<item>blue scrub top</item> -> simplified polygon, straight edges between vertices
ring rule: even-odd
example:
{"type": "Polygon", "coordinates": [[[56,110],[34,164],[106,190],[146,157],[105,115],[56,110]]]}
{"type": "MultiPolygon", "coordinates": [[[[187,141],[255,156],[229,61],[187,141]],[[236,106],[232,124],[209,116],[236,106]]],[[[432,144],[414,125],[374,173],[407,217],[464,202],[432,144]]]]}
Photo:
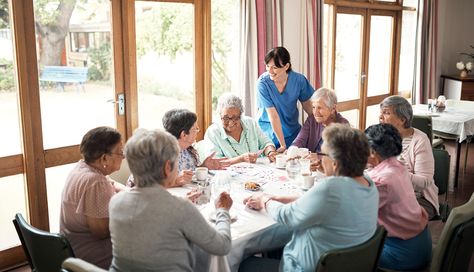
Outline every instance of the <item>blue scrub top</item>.
{"type": "Polygon", "coordinates": [[[275,107],[278,113],[282,126],[283,133],[285,138],[286,146],[289,147],[301,129],[301,126],[298,121],[299,114],[297,106],[297,101],[304,102],[311,98],[314,92],[314,89],[304,75],[293,71],[288,72],[288,81],[284,91],[280,94],[275,84],[270,78],[268,71],[262,74],[257,81],[257,100],[258,114],[257,112],[258,123],[262,130],[274,143],[276,147],[281,146],[272,128],[266,109],[268,108],[275,107]]]}

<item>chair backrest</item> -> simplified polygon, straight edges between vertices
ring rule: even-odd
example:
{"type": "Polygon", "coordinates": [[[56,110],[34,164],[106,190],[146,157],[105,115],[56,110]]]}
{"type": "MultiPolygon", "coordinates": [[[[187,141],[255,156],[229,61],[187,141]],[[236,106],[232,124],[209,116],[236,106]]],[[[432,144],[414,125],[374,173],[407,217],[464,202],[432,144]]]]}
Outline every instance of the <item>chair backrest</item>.
{"type": "Polygon", "coordinates": [[[438,194],[441,195],[446,194],[448,190],[449,177],[450,163],[450,157],[449,153],[445,150],[441,149],[433,148],[433,153],[435,165],[434,172],[434,181],[438,189],[438,194]]]}
{"type": "Polygon", "coordinates": [[[83,260],[82,259],[70,257],[65,260],[62,264],[63,271],[61,272],[105,272],[107,271],[83,260]]]}
{"type": "Polygon", "coordinates": [[[473,252],[474,240],[474,192],[469,201],[464,205],[453,208],[443,229],[437,244],[434,248],[432,258],[430,271],[434,272],[447,271],[468,271],[471,257],[473,252]]]}
{"type": "Polygon", "coordinates": [[[26,254],[29,260],[30,265],[33,271],[60,271],[62,262],[69,257],[75,257],[71,246],[67,239],[62,234],[56,234],[41,230],[29,225],[20,213],[18,213],[13,221],[26,254]]]}
{"type": "Polygon", "coordinates": [[[471,218],[470,220],[457,226],[451,235],[441,267],[441,271],[455,271],[457,272],[468,271],[474,247],[474,218],[471,218]]]}
{"type": "Polygon", "coordinates": [[[414,115],[412,121],[412,127],[416,128],[422,131],[427,135],[429,140],[432,141],[433,138],[432,133],[432,121],[431,116],[423,115],[414,115]]]}
{"type": "Polygon", "coordinates": [[[376,271],[379,257],[382,251],[385,238],[387,232],[382,226],[378,226],[374,235],[367,241],[359,245],[343,249],[332,250],[327,252],[321,256],[316,270],[317,272],[332,271],[376,271]]]}

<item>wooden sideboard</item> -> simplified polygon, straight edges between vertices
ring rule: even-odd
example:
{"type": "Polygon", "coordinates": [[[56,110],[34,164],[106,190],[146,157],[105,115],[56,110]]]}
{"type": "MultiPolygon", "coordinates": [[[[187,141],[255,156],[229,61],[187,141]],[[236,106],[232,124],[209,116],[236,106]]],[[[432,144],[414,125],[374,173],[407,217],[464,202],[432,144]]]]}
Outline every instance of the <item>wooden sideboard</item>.
{"type": "Polygon", "coordinates": [[[460,100],[469,100],[474,101],[474,76],[461,77],[456,75],[442,75],[443,93],[447,99],[460,100]]]}

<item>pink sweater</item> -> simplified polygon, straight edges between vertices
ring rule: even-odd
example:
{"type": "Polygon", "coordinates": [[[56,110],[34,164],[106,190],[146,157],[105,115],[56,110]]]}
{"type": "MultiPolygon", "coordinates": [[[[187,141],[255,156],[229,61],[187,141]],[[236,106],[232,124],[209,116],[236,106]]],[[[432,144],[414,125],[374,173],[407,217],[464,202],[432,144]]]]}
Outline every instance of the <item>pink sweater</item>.
{"type": "Polygon", "coordinates": [[[395,237],[406,240],[414,237],[423,231],[427,224],[428,220],[427,212],[419,205],[416,199],[407,169],[403,164],[398,161],[396,157],[392,157],[383,161],[368,172],[375,184],[379,192],[379,200],[378,223],[384,226],[388,233],[388,237],[395,237]]]}
{"type": "Polygon", "coordinates": [[[426,134],[418,129],[414,128],[414,132],[411,143],[409,144],[407,152],[402,156],[408,168],[410,178],[416,194],[422,196],[434,206],[438,215],[439,213],[438,189],[434,182],[433,176],[434,174],[434,160],[431,143],[426,134]]]}

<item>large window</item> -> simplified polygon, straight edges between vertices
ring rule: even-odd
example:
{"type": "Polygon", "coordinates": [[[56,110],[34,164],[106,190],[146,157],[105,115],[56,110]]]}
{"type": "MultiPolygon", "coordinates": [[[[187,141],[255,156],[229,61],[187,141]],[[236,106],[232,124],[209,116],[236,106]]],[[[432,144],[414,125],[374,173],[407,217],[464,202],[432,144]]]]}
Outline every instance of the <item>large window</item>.
{"type": "Polygon", "coordinates": [[[136,1],[135,6],[137,64],[138,106],[139,126],[150,129],[162,128],[162,117],[166,111],[175,108],[185,108],[195,111],[194,64],[194,47],[193,34],[194,26],[193,5],[186,3],[175,3],[144,1],[136,1]]]}
{"type": "Polygon", "coordinates": [[[85,132],[95,127],[104,125],[115,127],[122,133],[125,142],[139,125],[151,128],[160,127],[162,113],[172,107],[185,107],[197,112],[200,128],[209,124],[212,103],[211,74],[211,6],[209,1],[195,0],[137,1],[119,0],[115,1],[93,0],[70,1],[29,0],[19,1],[0,1],[0,121],[2,125],[2,139],[0,143],[0,196],[2,203],[0,210],[0,271],[26,261],[11,220],[17,212],[21,212],[34,227],[55,232],[59,230],[59,215],[61,194],[67,175],[80,157],[78,146],[85,132]]]}
{"type": "Polygon", "coordinates": [[[352,125],[361,129],[378,122],[377,105],[386,97],[393,94],[399,94],[409,97],[413,88],[416,34],[416,0],[406,1],[408,6],[402,6],[402,1],[342,1],[325,0],[323,33],[324,37],[324,65],[326,72],[324,81],[326,85],[334,88],[339,100],[338,109],[349,120],[352,125]]]}

